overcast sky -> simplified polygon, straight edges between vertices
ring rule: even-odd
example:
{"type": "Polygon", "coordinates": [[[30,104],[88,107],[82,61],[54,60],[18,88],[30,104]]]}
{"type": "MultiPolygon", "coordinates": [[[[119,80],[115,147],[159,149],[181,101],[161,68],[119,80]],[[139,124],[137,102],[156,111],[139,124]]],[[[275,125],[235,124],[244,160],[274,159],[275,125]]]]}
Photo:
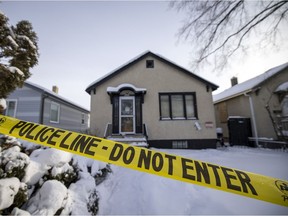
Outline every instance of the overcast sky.
{"type": "MultiPolygon", "coordinates": [[[[157,53],[186,68],[190,69],[192,50],[188,42],[178,41],[177,33],[183,22],[185,15],[169,8],[167,2],[161,1],[88,1],[84,2],[70,1],[52,1],[48,2],[42,1],[8,1],[2,1],[0,5],[0,9],[9,19],[11,25],[15,25],[19,20],[27,20],[31,22],[34,30],[37,34],[39,39],[38,43],[40,55],[39,64],[31,70],[33,75],[28,80],[49,89],[54,85],[58,85],[60,95],[90,110],[90,96],[85,91],[88,85],[131,59],[147,50],[157,53]]],[[[234,63],[219,75],[212,71],[210,66],[194,73],[220,86],[216,93],[230,87],[230,78],[238,75],[238,81],[241,82],[260,74],[273,67],[288,62],[288,41],[283,39],[283,47],[287,49],[256,52],[240,60],[236,58],[234,63]]]]}

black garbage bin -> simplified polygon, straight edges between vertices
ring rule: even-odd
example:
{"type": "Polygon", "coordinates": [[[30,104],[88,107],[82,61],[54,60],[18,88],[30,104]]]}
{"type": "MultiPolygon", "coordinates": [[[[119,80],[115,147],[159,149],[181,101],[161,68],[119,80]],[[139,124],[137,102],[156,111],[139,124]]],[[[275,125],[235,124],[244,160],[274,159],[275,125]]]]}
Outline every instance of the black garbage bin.
{"type": "Polygon", "coordinates": [[[250,146],[248,138],[252,136],[251,125],[251,123],[250,118],[243,117],[237,116],[230,116],[228,119],[229,140],[229,142],[231,146],[235,145],[250,146]]]}

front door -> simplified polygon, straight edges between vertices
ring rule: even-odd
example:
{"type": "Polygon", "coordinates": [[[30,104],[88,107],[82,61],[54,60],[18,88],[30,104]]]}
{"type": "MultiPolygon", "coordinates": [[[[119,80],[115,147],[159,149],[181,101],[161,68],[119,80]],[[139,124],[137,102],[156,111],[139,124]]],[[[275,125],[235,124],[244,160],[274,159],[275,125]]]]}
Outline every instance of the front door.
{"type": "Polygon", "coordinates": [[[119,121],[119,129],[120,133],[125,134],[134,134],[135,132],[135,97],[133,96],[121,96],[120,97],[119,116],[120,116],[119,121]]]}

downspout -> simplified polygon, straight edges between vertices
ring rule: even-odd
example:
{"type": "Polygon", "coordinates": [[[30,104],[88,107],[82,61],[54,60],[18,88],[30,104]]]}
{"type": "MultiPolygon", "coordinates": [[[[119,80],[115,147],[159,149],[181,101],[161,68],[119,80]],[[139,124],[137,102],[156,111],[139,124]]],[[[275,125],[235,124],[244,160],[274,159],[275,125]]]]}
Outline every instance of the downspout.
{"type": "Polygon", "coordinates": [[[258,137],[257,127],[255,118],[255,114],[254,109],[252,96],[248,94],[247,93],[247,92],[243,94],[248,97],[249,97],[249,101],[251,114],[252,120],[253,130],[255,138],[256,145],[257,147],[259,146],[258,137]]]}

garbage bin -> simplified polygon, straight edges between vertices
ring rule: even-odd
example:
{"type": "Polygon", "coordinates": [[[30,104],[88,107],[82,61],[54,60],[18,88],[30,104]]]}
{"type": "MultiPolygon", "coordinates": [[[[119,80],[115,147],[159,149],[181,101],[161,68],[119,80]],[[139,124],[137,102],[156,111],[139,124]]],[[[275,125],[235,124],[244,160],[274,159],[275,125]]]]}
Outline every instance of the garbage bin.
{"type": "Polygon", "coordinates": [[[230,116],[228,119],[229,140],[229,142],[231,146],[235,145],[250,146],[249,144],[249,140],[248,138],[252,136],[251,125],[251,123],[250,118],[237,116],[230,116]]]}

